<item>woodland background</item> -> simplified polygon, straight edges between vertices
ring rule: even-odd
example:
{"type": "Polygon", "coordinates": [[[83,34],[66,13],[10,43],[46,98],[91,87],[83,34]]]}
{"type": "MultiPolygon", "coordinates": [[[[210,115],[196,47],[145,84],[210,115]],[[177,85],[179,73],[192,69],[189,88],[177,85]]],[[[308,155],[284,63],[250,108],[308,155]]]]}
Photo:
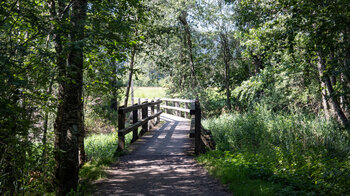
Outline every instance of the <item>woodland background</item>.
{"type": "Polygon", "coordinates": [[[198,161],[207,166],[211,172],[229,186],[234,194],[341,195],[349,193],[350,181],[349,109],[350,103],[350,3],[346,0],[316,0],[312,1],[294,0],[216,0],[150,0],[104,0],[98,1],[76,0],[7,0],[0,3],[0,194],[10,195],[25,193],[48,193],[62,195],[87,193],[87,183],[103,176],[103,168],[117,159],[116,149],[117,107],[127,103],[132,80],[135,86],[162,87],[155,90],[158,94],[139,93],[149,98],[162,96],[194,99],[198,97],[203,108],[204,125],[212,131],[218,149],[198,157],[198,161]]]}

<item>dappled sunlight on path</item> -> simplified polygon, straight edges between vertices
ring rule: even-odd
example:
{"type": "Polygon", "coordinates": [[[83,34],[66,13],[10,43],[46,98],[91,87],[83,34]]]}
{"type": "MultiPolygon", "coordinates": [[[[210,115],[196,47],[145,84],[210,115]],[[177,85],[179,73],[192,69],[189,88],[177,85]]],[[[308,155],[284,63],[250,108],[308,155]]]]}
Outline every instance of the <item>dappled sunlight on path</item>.
{"type": "Polygon", "coordinates": [[[138,141],[134,143],[134,149],[130,154],[120,157],[120,163],[108,169],[108,178],[104,180],[95,183],[97,190],[93,195],[230,195],[218,182],[210,177],[202,167],[198,165],[190,154],[193,150],[190,138],[188,137],[190,124],[189,120],[169,115],[162,115],[162,119],[166,121],[159,129],[153,130],[149,133],[145,135],[138,141]]]}

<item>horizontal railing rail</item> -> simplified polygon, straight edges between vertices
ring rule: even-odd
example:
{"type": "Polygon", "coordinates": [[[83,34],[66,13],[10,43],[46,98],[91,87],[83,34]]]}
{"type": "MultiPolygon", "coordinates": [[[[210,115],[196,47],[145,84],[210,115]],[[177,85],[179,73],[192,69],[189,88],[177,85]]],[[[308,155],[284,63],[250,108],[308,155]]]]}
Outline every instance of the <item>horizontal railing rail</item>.
{"type": "Polygon", "coordinates": [[[163,101],[159,100],[148,102],[147,100],[141,104],[138,103],[128,107],[119,107],[118,112],[118,151],[123,151],[125,148],[125,135],[133,131],[133,136],[131,142],[135,142],[139,137],[138,127],[142,127],[140,134],[141,136],[145,133],[151,128],[155,126],[156,124],[160,122],[160,115],[162,112],[160,109],[160,105],[163,101]],[[128,112],[132,112],[132,123],[129,127],[125,127],[126,119],[126,115],[128,112]],[[149,110],[150,106],[150,116],[148,116],[149,110]],[[151,121],[156,118],[155,122],[151,121]],[[155,114],[155,106],[157,112],[155,114]],[[141,112],[138,111],[141,110],[141,112]]]}
{"type": "Polygon", "coordinates": [[[182,117],[187,118],[189,117],[190,109],[190,104],[195,102],[193,101],[195,100],[178,99],[162,98],[161,100],[166,103],[163,105],[159,106],[164,109],[164,112],[170,114],[182,117]]]}

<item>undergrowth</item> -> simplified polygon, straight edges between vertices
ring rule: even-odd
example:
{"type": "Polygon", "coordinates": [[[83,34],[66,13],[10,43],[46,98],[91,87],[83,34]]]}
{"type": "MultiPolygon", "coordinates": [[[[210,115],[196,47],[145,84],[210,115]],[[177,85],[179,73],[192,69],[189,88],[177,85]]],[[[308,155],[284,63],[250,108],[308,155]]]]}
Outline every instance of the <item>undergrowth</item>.
{"type": "MultiPolygon", "coordinates": [[[[96,180],[105,178],[106,174],[105,169],[111,164],[118,161],[118,156],[122,154],[116,152],[118,144],[118,137],[117,133],[110,133],[106,134],[94,134],[89,136],[85,138],[85,149],[86,157],[88,161],[83,165],[79,172],[79,176],[81,180],[79,190],[83,193],[89,193],[92,191],[91,182],[96,180]]],[[[127,134],[125,138],[126,146],[127,148],[130,143],[132,138],[132,132],[127,134]]]]}
{"type": "Polygon", "coordinates": [[[345,195],[350,193],[350,155],[349,134],[335,123],[328,122],[321,117],[315,117],[298,112],[288,114],[269,111],[264,107],[260,106],[247,113],[235,113],[223,115],[218,118],[209,119],[203,122],[204,126],[212,131],[215,140],[217,144],[217,150],[198,157],[199,162],[205,164],[215,176],[219,177],[224,183],[228,184],[233,193],[239,195],[345,195]]]}

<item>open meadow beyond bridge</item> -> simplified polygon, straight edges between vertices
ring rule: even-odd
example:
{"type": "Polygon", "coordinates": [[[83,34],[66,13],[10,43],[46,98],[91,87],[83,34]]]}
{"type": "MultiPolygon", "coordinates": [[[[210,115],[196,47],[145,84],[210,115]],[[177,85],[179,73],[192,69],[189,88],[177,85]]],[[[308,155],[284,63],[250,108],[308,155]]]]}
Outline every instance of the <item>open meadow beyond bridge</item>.
{"type": "Polygon", "coordinates": [[[189,136],[191,126],[191,122],[189,119],[173,115],[163,113],[160,117],[162,122],[149,131],[130,146],[130,153],[119,158],[119,162],[112,166],[107,171],[108,177],[95,183],[96,187],[95,195],[230,195],[218,181],[209,176],[207,172],[199,165],[197,164],[192,155],[194,152],[194,145],[193,140],[189,136]]]}

